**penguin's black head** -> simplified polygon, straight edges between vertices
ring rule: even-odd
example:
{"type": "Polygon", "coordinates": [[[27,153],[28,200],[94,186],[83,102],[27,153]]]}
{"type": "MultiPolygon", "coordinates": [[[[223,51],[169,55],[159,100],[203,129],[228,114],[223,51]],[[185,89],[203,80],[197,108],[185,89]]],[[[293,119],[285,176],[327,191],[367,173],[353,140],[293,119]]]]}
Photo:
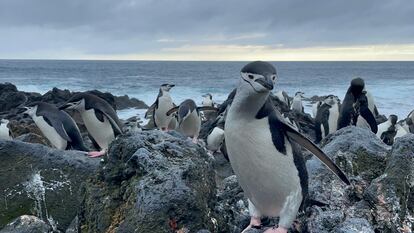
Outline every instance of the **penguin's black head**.
{"type": "Polygon", "coordinates": [[[207,98],[212,99],[212,95],[209,93],[205,94],[201,97],[209,97],[207,98]]]}
{"type": "Polygon", "coordinates": [[[255,91],[260,93],[263,92],[268,92],[272,90],[277,77],[277,73],[275,68],[269,63],[261,61],[256,61],[248,64],[243,67],[241,71],[241,76],[242,80],[250,85],[255,91]]]}
{"type": "Polygon", "coordinates": [[[362,94],[365,86],[364,80],[361,78],[354,78],[351,82],[350,90],[355,97],[357,97],[362,94]]]}
{"type": "Polygon", "coordinates": [[[81,110],[85,107],[85,103],[87,99],[97,98],[99,98],[94,95],[87,93],[80,93],[73,95],[66,103],[59,107],[60,110],[67,109],[76,109],[81,110]]]}
{"type": "Polygon", "coordinates": [[[389,120],[391,121],[392,125],[395,125],[397,123],[398,119],[398,117],[397,116],[392,114],[392,115],[389,116],[389,120]]]}

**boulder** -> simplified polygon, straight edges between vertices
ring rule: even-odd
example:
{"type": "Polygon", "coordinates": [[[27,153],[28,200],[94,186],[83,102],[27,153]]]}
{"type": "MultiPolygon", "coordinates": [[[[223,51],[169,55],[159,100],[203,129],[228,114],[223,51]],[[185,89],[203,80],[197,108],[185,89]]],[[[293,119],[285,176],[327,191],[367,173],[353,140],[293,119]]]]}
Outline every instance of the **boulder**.
{"type": "Polygon", "coordinates": [[[42,220],[34,216],[28,215],[24,215],[15,219],[10,223],[5,226],[1,231],[0,229],[0,233],[45,233],[52,232],[52,227],[50,226],[42,220]]]}
{"type": "Polygon", "coordinates": [[[99,159],[93,159],[89,158],[83,153],[76,151],[65,151],[53,149],[47,147],[39,144],[31,144],[18,141],[8,141],[0,140],[0,159],[1,163],[0,176],[0,219],[0,228],[4,226],[15,218],[24,215],[35,215],[48,224],[55,227],[60,230],[64,230],[71,222],[77,213],[81,202],[79,196],[82,184],[86,180],[95,175],[95,172],[99,165],[99,159]]]}
{"type": "Polygon", "coordinates": [[[108,158],[100,172],[100,176],[88,182],[85,186],[83,207],[80,214],[80,224],[83,232],[168,232],[172,231],[193,232],[204,229],[215,229],[215,222],[211,215],[214,206],[215,196],[215,187],[214,172],[204,149],[188,140],[182,137],[176,137],[174,132],[168,134],[158,131],[147,131],[139,133],[132,133],[124,135],[117,139],[109,149],[108,158]]]}
{"type": "Polygon", "coordinates": [[[117,107],[118,110],[127,109],[127,108],[146,109],[150,107],[142,101],[135,98],[131,98],[127,95],[123,95],[125,96],[116,96],[115,99],[115,103],[117,107]]]}
{"type": "Polygon", "coordinates": [[[391,154],[387,162],[385,173],[374,180],[366,190],[364,194],[365,200],[369,202],[372,208],[375,221],[377,222],[376,227],[382,232],[401,232],[399,231],[412,232],[414,229],[414,221],[412,216],[414,215],[414,134],[408,134],[405,136],[397,139],[392,148],[391,154]]]}

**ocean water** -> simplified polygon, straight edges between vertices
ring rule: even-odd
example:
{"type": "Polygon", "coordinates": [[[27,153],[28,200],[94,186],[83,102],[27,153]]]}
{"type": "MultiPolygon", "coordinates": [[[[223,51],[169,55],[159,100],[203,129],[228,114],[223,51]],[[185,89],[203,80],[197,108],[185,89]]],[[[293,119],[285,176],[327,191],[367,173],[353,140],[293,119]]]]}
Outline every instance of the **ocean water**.
{"type": "MultiPolygon", "coordinates": [[[[240,69],[248,62],[204,62],[170,61],[79,61],[57,60],[0,60],[0,82],[9,82],[15,84],[19,90],[44,93],[54,87],[76,91],[82,91],[94,89],[111,92],[116,95],[128,95],[142,100],[149,105],[153,103],[158,93],[159,86],[164,83],[172,83],[176,85],[170,93],[177,104],[188,98],[193,99],[200,104],[204,93],[211,93],[215,101],[219,103],[223,101],[231,90],[236,87],[238,83],[240,69]]],[[[272,62],[278,70],[278,79],[275,91],[284,90],[292,97],[296,91],[303,91],[306,96],[334,94],[343,99],[351,79],[358,76],[365,80],[367,89],[373,94],[380,113],[386,115],[395,114],[402,118],[414,109],[414,62],[272,62]]],[[[123,118],[136,114],[136,110],[127,110],[121,112],[123,118]]],[[[310,112],[309,102],[306,111],[310,112]]]]}

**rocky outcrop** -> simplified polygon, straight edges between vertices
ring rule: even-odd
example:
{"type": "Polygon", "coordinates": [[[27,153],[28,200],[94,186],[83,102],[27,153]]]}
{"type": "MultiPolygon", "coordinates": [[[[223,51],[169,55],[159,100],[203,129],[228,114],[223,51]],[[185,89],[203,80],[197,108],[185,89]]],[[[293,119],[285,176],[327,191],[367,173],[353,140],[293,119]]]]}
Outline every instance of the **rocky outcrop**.
{"type": "Polygon", "coordinates": [[[64,151],[52,149],[38,144],[31,144],[18,141],[8,141],[0,140],[0,159],[1,163],[0,174],[0,217],[0,229],[15,218],[24,215],[35,215],[48,224],[60,230],[64,230],[71,222],[76,215],[81,202],[79,196],[82,182],[95,175],[95,171],[99,165],[99,159],[93,159],[89,158],[83,153],[75,151],[64,151]]]}
{"type": "Polygon", "coordinates": [[[168,232],[183,231],[196,232],[203,229],[212,229],[216,227],[214,219],[211,214],[215,201],[215,187],[214,172],[204,149],[184,138],[174,136],[157,131],[145,132],[125,135],[120,138],[110,147],[108,160],[100,172],[99,178],[91,180],[85,187],[83,207],[80,217],[80,224],[83,232],[168,232]]]}
{"type": "Polygon", "coordinates": [[[5,226],[1,231],[0,229],[0,233],[45,233],[52,232],[52,227],[44,222],[44,221],[34,216],[26,215],[24,215],[17,218],[10,223],[5,226]]]}

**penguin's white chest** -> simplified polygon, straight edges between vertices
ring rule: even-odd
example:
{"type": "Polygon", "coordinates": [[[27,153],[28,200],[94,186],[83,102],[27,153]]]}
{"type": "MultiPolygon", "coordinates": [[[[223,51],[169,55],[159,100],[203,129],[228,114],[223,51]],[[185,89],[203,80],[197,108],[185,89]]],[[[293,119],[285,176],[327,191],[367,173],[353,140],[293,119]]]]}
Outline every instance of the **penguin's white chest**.
{"type": "Polygon", "coordinates": [[[339,116],[339,106],[337,105],[333,105],[329,110],[329,116],[328,120],[329,128],[329,133],[331,134],[337,131],[337,124],[339,116]]]}
{"type": "Polygon", "coordinates": [[[294,97],[293,101],[292,102],[292,110],[299,112],[302,112],[303,106],[302,107],[302,102],[300,98],[294,97]]]}
{"type": "Polygon", "coordinates": [[[166,114],[168,111],[174,107],[173,104],[172,98],[169,96],[160,96],[158,100],[158,108],[155,109],[155,117],[154,115],[155,122],[158,128],[167,128],[172,118],[172,116],[167,116],[166,114]]]}
{"type": "Polygon", "coordinates": [[[9,127],[8,129],[7,124],[1,124],[0,127],[0,139],[7,140],[11,140],[12,138],[10,136],[9,131],[9,127]]]}
{"type": "Polygon", "coordinates": [[[211,99],[207,98],[206,98],[202,101],[202,105],[205,106],[213,106],[213,101],[211,99]]]}
{"type": "Polygon", "coordinates": [[[208,135],[207,140],[207,148],[212,151],[216,151],[219,150],[221,145],[222,145],[224,138],[224,130],[218,127],[215,127],[212,132],[208,135]]]}
{"type": "Polygon", "coordinates": [[[379,125],[378,126],[377,137],[381,139],[381,135],[385,132],[388,131],[389,127],[391,126],[391,122],[387,121],[385,122],[384,122],[379,125]]]}
{"type": "Polygon", "coordinates": [[[182,121],[179,127],[181,132],[188,137],[198,137],[201,126],[201,120],[199,116],[198,115],[196,110],[192,111],[189,116],[182,121]]]}
{"type": "Polygon", "coordinates": [[[83,111],[81,114],[83,120],[87,129],[90,134],[101,148],[102,149],[108,149],[109,145],[115,138],[114,132],[110,123],[106,116],[104,116],[104,122],[102,122],[96,117],[94,109],[88,109],[90,110],[83,111]]]}
{"type": "Polygon", "coordinates": [[[35,123],[41,131],[43,135],[47,138],[54,147],[58,149],[65,150],[67,146],[67,141],[60,136],[55,129],[51,126],[45,121],[43,116],[33,116],[32,119],[33,119],[35,123]]]}
{"type": "Polygon", "coordinates": [[[298,208],[302,200],[300,181],[298,171],[294,163],[291,144],[285,139],[285,143],[287,155],[280,153],[273,144],[269,125],[267,118],[256,120],[245,121],[232,118],[231,114],[226,122],[225,138],[227,149],[232,167],[238,178],[238,180],[246,195],[259,211],[263,214],[269,216],[279,216],[284,209],[293,209],[298,208]]]}

